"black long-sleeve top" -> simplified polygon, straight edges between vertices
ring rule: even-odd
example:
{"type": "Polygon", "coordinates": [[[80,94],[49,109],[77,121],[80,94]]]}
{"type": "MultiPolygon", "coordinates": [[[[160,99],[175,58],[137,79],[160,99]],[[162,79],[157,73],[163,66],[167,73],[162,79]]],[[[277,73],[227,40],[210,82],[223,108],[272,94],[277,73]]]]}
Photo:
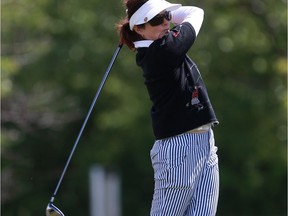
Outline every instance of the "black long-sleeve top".
{"type": "Polygon", "coordinates": [[[140,46],[137,47],[136,62],[143,70],[143,74],[148,92],[151,100],[153,104],[151,110],[152,123],[155,139],[162,139],[180,134],[209,123],[214,124],[219,124],[208,96],[206,88],[196,64],[192,61],[190,57],[186,54],[193,44],[196,38],[196,34],[194,29],[190,23],[185,22],[171,29],[169,34],[160,39],[154,41],[148,45],[140,46]]]}

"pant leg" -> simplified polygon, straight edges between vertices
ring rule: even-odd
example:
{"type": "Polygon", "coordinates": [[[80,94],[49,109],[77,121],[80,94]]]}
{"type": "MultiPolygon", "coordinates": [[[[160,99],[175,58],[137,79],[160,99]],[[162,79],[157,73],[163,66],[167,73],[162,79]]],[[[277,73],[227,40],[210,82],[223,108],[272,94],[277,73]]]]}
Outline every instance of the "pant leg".
{"type": "Polygon", "coordinates": [[[204,169],[200,179],[197,185],[197,189],[185,214],[185,216],[212,216],[216,215],[217,206],[218,202],[219,190],[219,172],[218,163],[217,148],[215,145],[213,132],[211,129],[210,134],[210,140],[209,138],[210,146],[210,152],[209,157],[204,167],[204,169]]]}
{"type": "Polygon", "coordinates": [[[205,133],[197,133],[193,134],[189,133],[173,137],[168,139],[156,141],[151,151],[151,158],[154,171],[155,186],[151,211],[151,216],[183,216],[190,205],[196,191],[200,176],[201,176],[209,154],[209,132],[205,133]]]}

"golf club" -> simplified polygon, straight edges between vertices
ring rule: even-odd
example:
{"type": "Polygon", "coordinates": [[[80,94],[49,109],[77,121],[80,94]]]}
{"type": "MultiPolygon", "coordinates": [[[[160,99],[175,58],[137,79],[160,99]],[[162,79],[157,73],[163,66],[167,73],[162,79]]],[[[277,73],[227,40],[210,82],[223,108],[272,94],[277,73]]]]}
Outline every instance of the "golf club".
{"type": "Polygon", "coordinates": [[[101,91],[103,87],[111,69],[116,58],[122,47],[122,43],[119,43],[119,44],[115,52],[107,69],[102,80],[94,98],[81,128],[78,135],[71,152],[69,156],[65,166],[63,170],[55,190],[46,209],[46,216],[64,216],[64,215],[60,209],[58,208],[53,204],[54,200],[59,188],[67,169],[70,162],[73,154],[77,146],[81,136],[83,132],[87,122],[96,102],[101,91]]]}

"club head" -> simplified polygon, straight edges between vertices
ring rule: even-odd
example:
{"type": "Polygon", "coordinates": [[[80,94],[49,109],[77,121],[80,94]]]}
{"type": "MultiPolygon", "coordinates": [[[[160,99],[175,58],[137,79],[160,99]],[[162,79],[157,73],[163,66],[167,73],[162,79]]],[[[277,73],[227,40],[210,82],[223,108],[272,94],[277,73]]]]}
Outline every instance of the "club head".
{"type": "Polygon", "coordinates": [[[46,216],[65,216],[61,211],[60,209],[56,207],[53,203],[49,203],[46,209],[46,216]]]}

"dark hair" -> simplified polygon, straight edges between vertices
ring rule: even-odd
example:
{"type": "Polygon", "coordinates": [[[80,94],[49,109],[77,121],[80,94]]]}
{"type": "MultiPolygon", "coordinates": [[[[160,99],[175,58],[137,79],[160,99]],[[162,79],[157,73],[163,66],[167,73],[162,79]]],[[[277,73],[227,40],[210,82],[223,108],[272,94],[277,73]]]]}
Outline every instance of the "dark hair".
{"type": "MultiPolygon", "coordinates": [[[[129,20],[134,13],[146,2],[149,0],[124,0],[124,5],[126,9],[126,17],[120,20],[116,25],[117,31],[119,35],[120,39],[120,43],[127,45],[128,48],[132,50],[135,50],[135,47],[133,42],[138,41],[143,39],[141,35],[132,30],[131,32],[129,25],[129,20]]],[[[137,26],[141,27],[140,28],[145,26],[142,24],[137,26]]]]}

